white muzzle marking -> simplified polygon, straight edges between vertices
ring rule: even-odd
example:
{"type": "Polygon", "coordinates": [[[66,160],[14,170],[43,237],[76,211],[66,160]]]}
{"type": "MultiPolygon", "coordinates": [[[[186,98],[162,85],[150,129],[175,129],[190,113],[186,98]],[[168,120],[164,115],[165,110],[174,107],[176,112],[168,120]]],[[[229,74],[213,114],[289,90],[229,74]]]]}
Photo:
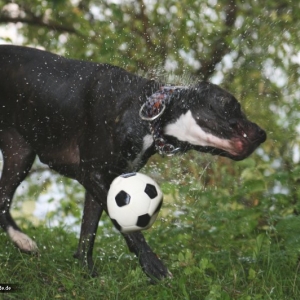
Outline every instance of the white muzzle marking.
{"type": "Polygon", "coordinates": [[[219,138],[209,133],[207,133],[198,125],[196,121],[193,117],[190,109],[186,114],[182,114],[174,123],[167,125],[164,129],[164,134],[172,136],[176,138],[180,141],[187,142],[193,145],[202,146],[208,146],[213,147],[224,150],[230,152],[235,152],[232,144],[230,140],[224,139],[219,138]]]}

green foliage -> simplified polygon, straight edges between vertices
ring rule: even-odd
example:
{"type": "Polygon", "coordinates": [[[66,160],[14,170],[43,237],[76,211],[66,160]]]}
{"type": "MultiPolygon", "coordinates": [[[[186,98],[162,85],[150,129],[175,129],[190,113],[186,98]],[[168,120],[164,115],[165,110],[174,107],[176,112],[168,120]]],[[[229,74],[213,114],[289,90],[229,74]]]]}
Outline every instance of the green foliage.
{"type": "MultiPolygon", "coordinates": [[[[136,260],[128,251],[119,234],[110,228],[100,228],[100,230],[106,230],[106,234],[96,239],[95,253],[96,265],[100,273],[99,278],[89,278],[81,269],[77,262],[72,258],[72,254],[76,248],[77,239],[74,233],[68,233],[65,229],[55,228],[28,228],[27,233],[34,237],[40,248],[39,258],[20,253],[3,234],[0,240],[1,253],[0,268],[0,282],[18,284],[20,288],[18,293],[5,294],[6,299],[136,299],[219,299],[296,299],[300,296],[298,270],[298,259],[284,250],[280,235],[275,231],[272,237],[268,234],[253,231],[245,236],[235,237],[234,225],[227,228],[229,239],[222,231],[198,232],[191,226],[179,226],[171,221],[167,227],[165,222],[161,221],[146,233],[148,239],[172,272],[174,278],[165,280],[155,285],[150,285],[146,277],[142,272],[136,260]]],[[[182,215],[180,220],[185,224],[186,220],[182,215]]],[[[238,224],[234,219],[233,223],[238,224]]]]}

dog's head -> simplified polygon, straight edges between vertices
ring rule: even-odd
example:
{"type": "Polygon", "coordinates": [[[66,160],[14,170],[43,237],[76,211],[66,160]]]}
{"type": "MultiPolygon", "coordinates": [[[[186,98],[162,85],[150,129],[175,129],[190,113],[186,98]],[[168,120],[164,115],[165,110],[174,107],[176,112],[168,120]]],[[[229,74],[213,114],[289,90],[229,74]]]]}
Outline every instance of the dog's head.
{"type": "Polygon", "coordinates": [[[163,114],[162,121],[164,125],[164,135],[171,143],[179,146],[183,150],[195,149],[202,152],[208,152],[215,155],[221,155],[236,160],[241,160],[247,157],[262,143],[266,140],[266,132],[254,123],[248,120],[242,111],[239,103],[234,96],[216,85],[207,82],[203,82],[188,89],[184,89],[174,95],[167,111],[163,114]]]}

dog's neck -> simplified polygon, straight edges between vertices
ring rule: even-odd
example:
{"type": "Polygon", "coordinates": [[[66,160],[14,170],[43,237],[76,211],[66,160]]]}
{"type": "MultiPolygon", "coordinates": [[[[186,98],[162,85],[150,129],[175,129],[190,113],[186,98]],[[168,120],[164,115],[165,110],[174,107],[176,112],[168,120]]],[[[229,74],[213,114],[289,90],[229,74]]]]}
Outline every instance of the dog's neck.
{"type": "Polygon", "coordinates": [[[152,134],[156,150],[160,155],[164,155],[171,156],[177,153],[181,149],[171,144],[166,142],[163,132],[163,129],[160,120],[160,116],[164,113],[165,109],[169,104],[174,95],[179,92],[189,88],[186,86],[161,86],[160,89],[150,96],[143,105],[140,110],[140,117],[144,120],[149,121],[149,125],[151,133],[152,134]]]}

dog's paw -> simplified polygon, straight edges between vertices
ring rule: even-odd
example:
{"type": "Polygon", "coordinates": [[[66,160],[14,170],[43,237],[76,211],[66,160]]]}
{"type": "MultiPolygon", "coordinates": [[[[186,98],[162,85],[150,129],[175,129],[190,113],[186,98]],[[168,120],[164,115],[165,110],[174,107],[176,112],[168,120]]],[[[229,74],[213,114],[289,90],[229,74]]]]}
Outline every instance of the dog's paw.
{"type": "Polygon", "coordinates": [[[29,254],[38,255],[38,248],[35,242],[28,236],[24,233],[18,230],[17,230],[10,226],[7,231],[8,234],[12,241],[15,245],[18,248],[23,252],[29,254]]]}
{"type": "Polygon", "coordinates": [[[150,278],[150,282],[154,284],[158,281],[168,277],[171,279],[172,275],[155,253],[151,252],[152,251],[148,251],[140,254],[139,259],[140,264],[142,268],[146,275],[150,278]]]}

